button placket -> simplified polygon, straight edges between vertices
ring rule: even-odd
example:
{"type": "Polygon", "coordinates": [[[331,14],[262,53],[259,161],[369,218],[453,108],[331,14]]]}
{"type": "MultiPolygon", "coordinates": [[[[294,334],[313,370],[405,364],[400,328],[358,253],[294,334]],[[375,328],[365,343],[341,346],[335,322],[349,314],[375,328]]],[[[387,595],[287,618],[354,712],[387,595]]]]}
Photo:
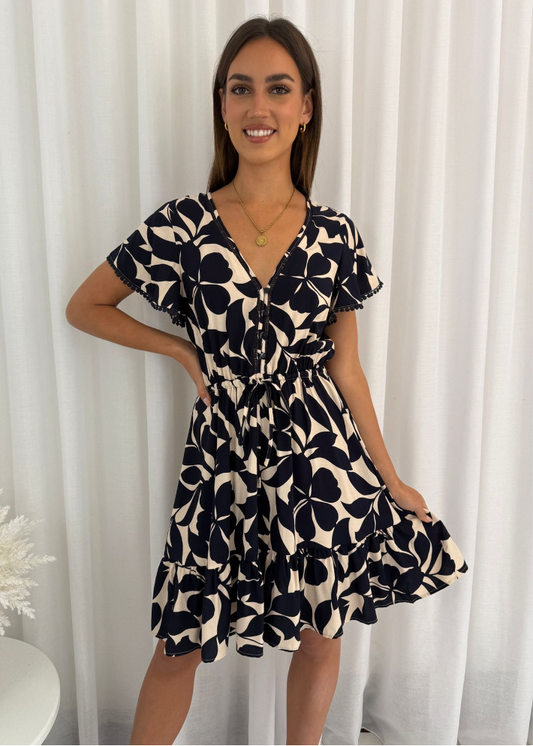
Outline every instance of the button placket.
{"type": "Polygon", "coordinates": [[[261,288],[259,296],[260,298],[260,308],[258,324],[258,337],[259,345],[256,352],[259,357],[259,369],[261,373],[265,373],[266,363],[266,335],[265,337],[266,321],[267,305],[265,302],[265,293],[268,292],[268,289],[261,288]]]}

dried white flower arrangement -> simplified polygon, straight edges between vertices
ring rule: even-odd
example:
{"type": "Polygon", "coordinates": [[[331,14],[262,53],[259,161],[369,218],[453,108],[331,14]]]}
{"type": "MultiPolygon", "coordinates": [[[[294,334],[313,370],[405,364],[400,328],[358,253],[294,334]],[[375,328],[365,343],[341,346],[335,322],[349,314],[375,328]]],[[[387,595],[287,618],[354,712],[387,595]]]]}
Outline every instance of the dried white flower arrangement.
{"type": "MultiPolygon", "coordinates": [[[[22,576],[34,566],[56,560],[56,557],[47,555],[39,556],[27,553],[34,545],[25,538],[34,525],[45,520],[29,521],[23,516],[18,516],[4,524],[4,520],[10,506],[0,506],[0,605],[4,608],[16,609],[19,614],[25,614],[31,618],[35,618],[34,609],[29,606],[29,601],[23,599],[30,594],[29,587],[40,585],[30,578],[22,576]]],[[[6,614],[0,609],[0,635],[5,635],[4,626],[12,626],[6,614]]],[[[0,496],[4,490],[0,489],[0,496]]]]}

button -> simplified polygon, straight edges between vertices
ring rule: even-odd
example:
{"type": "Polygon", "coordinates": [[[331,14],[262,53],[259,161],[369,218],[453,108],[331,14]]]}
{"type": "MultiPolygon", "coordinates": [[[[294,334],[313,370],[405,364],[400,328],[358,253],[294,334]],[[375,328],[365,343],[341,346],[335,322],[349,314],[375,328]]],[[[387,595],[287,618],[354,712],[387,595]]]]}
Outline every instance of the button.
{"type": "Polygon", "coordinates": [[[266,352],[261,352],[260,357],[262,359],[266,358],[266,352]]]}

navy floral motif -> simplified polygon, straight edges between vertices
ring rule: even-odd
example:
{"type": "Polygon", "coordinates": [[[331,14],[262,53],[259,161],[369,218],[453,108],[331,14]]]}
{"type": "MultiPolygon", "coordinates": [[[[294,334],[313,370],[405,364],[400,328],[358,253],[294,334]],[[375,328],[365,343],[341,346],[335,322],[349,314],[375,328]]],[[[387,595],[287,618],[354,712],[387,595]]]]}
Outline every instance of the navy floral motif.
{"type": "Polygon", "coordinates": [[[301,630],[309,628],[328,638],[339,638],[347,621],[377,623],[376,609],[400,602],[414,602],[447,587],[469,569],[442,521],[431,512],[432,523],[422,522],[413,511],[402,509],[394,500],[369,455],[344,397],[324,365],[336,352],[325,327],[337,321],[337,312],[358,309],[383,286],[369,259],[358,230],[348,215],[307,198],[306,220],[278,264],[267,286],[263,287],[234,242],[207,191],[164,203],[106,257],[120,279],[185,330],[196,347],[211,406],[195,397],[162,559],[153,584],[151,634],[165,641],[164,654],[175,657],[200,648],[202,661],[213,662],[226,656],[230,637],[235,635],[237,653],[261,658],[265,644],[289,652],[299,648],[301,630]]]}

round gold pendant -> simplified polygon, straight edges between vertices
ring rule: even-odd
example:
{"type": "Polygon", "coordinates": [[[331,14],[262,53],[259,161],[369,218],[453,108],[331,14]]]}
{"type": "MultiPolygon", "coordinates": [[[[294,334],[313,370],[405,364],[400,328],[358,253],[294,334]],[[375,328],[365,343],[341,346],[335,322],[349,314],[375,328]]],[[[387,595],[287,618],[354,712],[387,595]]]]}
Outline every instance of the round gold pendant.
{"type": "Polygon", "coordinates": [[[256,239],[256,244],[260,246],[264,246],[267,242],[267,238],[263,235],[259,235],[256,239]]]}

